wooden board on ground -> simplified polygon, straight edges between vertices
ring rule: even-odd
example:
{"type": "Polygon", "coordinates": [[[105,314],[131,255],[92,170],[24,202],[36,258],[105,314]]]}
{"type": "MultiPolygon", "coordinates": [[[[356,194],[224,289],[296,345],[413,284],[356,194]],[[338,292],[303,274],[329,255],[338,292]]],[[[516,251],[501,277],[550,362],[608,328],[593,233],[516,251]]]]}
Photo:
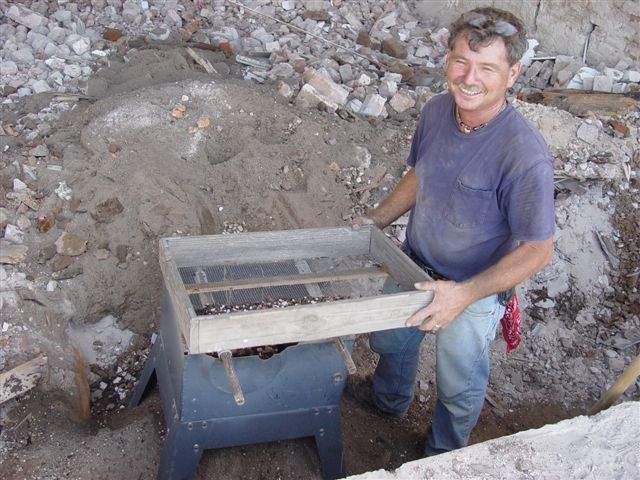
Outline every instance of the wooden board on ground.
{"type": "Polygon", "coordinates": [[[533,103],[538,103],[562,109],[571,113],[576,116],[585,117],[591,112],[607,116],[618,115],[622,115],[638,109],[640,104],[637,98],[633,98],[631,95],[593,92],[569,89],[550,89],[534,93],[525,96],[524,100],[533,103]]]}
{"type": "Polygon", "coordinates": [[[408,317],[432,301],[433,293],[413,290],[413,283],[430,279],[428,275],[410,260],[399,248],[376,227],[357,228],[329,228],[188,237],[176,237],[160,239],[160,258],[165,284],[181,330],[186,341],[189,353],[207,353],[266,345],[311,341],[401,327],[408,317]],[[386,294],[270,309],[261,309],[211,315],[196,315],[188,294],[213,292],[287,285],[314,285],[389,276],[407,291],[393,294],[386,294]],[[235,279],[204,283],[202,275],[195,275],[195,284],[184,284],[180,274],[181,269],[196,267],[199,272],[208,267],[224,265],[238,266],[272,262],[293,261],[298,264],[306,259],[335,259],[365,257],[373,267],[329,270],[321,272],[303,271],[299,274],[235,279]]]}
{"type": "Polygon", "coordinates": [[[43,356],[39,356],[6,372],[0,373],[0,404],[25,393],[34,387],[42,376],[47,362],[47,357],[43,356]]]}

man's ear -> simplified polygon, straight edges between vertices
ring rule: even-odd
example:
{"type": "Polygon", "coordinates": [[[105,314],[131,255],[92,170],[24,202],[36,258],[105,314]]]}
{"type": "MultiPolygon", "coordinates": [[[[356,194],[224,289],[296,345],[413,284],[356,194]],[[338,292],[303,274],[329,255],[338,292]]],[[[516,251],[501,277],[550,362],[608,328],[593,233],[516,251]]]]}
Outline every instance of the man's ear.
{"type": "Polygon", "coordinates": [[[509,70],[508,85],[509,88],[513,87],[520,74],[521,68],[521,62],[519,61],[512,66],[511,66],[509,70]]]}

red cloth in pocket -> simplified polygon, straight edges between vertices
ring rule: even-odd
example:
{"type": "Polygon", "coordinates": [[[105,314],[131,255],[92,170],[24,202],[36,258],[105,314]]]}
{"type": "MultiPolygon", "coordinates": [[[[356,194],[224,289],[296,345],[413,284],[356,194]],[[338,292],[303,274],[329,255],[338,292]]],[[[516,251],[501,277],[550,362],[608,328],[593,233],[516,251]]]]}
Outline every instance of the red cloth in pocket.
{"type": "Polygon", "coordinates": [[[521,320],[520,309],[517,295],[514,293],[506,306],[505,312],[501,320],[502,334],[507,346],[506,352],[508,353],[517,348],[521,340],[521,320]]]}

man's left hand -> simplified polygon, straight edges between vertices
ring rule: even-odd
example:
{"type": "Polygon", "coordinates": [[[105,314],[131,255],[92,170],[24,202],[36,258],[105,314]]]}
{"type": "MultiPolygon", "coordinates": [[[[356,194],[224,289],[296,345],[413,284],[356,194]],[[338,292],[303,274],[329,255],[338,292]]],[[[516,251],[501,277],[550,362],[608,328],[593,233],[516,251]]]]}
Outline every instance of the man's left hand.
{"type": "Polygon", "coordinates": [[[430,331],[435,331],[446,327],[474,301],[472,297],[465,286],[459,283],[452,281],[435,281],[433,282],[421,282],[415,284],[416,289],[427,291],[434,291],[434,296],[433,301],[426,307],[418,311],[409,318],[406,323],[407,326],[418,326],[419,330],[430,331]]]}

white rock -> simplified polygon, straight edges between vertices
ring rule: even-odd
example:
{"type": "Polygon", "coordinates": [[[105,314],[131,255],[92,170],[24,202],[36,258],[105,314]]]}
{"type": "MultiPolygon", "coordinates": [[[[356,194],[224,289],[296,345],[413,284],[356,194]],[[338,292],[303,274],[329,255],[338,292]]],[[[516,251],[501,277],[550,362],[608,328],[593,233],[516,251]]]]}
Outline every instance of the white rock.
{"type": "Polygon", "coordinates": [[[48,34],[48,38],[52,41],[56,43],[62,43],[69,34],[68,30],[62,27],[56,26],[51,28],[48,34]]]}
{"type": "Polygon", "coordinates": [[[56,10],[58,11],[54,12],[52,16],[59,22],[63,23],[65,22],[69,22],[72,18],[72,12],[68,10],[56,10]]]}
{"type": "Polygon", "coordinates": [[[0,75],[14,75],[18,73],[18,68],[15,62],[8,60],[0,62],[0,75]]]}
{"type": "Polygon", "coordinates": [[[25,26],[30,29],[34,29],[41,25],[46,24],[46,18],[21,5],[16,5],[14,4],[7,10],[6,15],[13,20],[18,23],[25,26]]]}
{"type": "Polygon", "coordinates": [[[64,74],[69,76],[73,78],[76,78],[81,76],[81,67],[78,65],[65,65],[63,70],[64,74]]]}
{"type": "Polygon", "coordinates": [[[386,99],[378,94],[369,94],[365,99],[359,113],[364,116],[378,117],[386,113],[385,108],[386,99]]]}
{"type": "Polygon", "coordinates": [[[338,109],[339,105],[326,96],[317,91],[311,84],[304,84],[296,98],[296,104],[309,108],[313,108],[322,105],[327,109],[333,111],[338,109]]]}
{"type": "Polygon", "coordinates": [[[13,191],[18,192],[23,191],[28,189],[28,187],[24,182],[17,178],[13,178],[13,191]]]}
{"type": "Polygon", "coordinates": [[[612,93],[627,93],[629,90],[629,85],[630,84],[626,83],[619,82],[614,84],[612,88],[612,93]]]}
{"type": "Polygon", "coordinates": [[[390,101],[390,105],[396,112],[401,113],[410,108],[415,106],[416,101],[413,97],[408,94],[404,92],[399,92],[394,95],[390,101]]]}
{"type": "Polygon", "coordinates": [[[354,76],[352,66],[349,64],[342,64],[344,65],[340,65],[338,69],[342,82],[345,83],[349,82],[354,79],[354,76]]]}
{"type": "Polygon", "coordinates": [[[77,55],[81,55],[89,51],[90,47],[90,41],[86,38],[82,37],[72,43],[71,47],[77,55]]]}
{"type": "Polygon", "coordinates": [[[362,102],[358,99],[352,99],[346,104],[346,108],[350,111],[355,114],[359,113],[359,112],[362,107],[362,102]]]}
{"type": "Polygon", "coordinates": [[[363,86],[367,86],[371,84],[371,77],[363,73],[358,77],[357,82],[357,84],[363,86]]]}
{"type": "Polygon", "coordinates": [[[604,75],[598,75],[593,78],[593,91],[600,92],[612,92],[613,81],[611,77],[604,75]]]}
{"type": "Polygon", "coordinates": [[[27,47],[24,47],[14,51],[9,52],[9,57],[19,64],[28,65],[35,65],[35,58],[33,54],[31,49],[27,47]]]}
{"type": "Polygon", "coordinates": [[[389,80],[382,80],[379,86],[379,94],[386,98],[391,98],[397,93],[398,89],[397,83],[389,80]]]}
{"type": "Polygon", "coordinates": [[[595,145],[598,140],[599,130],[597,126],[592,124],[582,123],[578,129],[576,134],[578,138],[591,145],[595,145]]]}
{"type": "Polygon", "coordinates": [[[430,56],[433,52],[433,48],[429,46],[425,45],[419,45],[414,54],[415,57],[422,58],[430,56]]]}
{"type": "Polygon", "coordinates": [[[286,11],[290,11],[294,9],[295,9],[295,1],[293,0],[283,0],[282,3],[282,8],[286,11]]]}
{"type": "Polygon", "coordinates": [[[58,187],[54,190],[58,197],[64,200],[71,200],[73,192],[72,191],[67,185],[65,181],[59,182],[58,187]]]}
{"type": "Polygon", "coordinates": [[[49,42],[48,37],[42,34],[32,31],[30,31],[28,37],[30,44],[35,52],[42,52],[46,46],[49,42]]]}
{"type": "Polygon", "coordinates": [[[611,78],[613,82],[618,82],[622,79],[624,74],[622,71],[612,68],[606,67],[604,70],[604,75],[605,75],[611,78]]]}
{"type": "Polygon", "coordinates": [[[402,81],[402,75],[397,73],[394,73],[388,72],[384,75],[383,80],[387,80],[392,81],[396,83],[401,83],[402,81]]]}
{"type": "Polygon", "coordinates": [[[62,59],[54,56],[45,60],[44,62],[47,66],[53,70],[60,70],[64,69],[65,65],[65,61],[62,59]]]}
{"type": "Polygon", "coordinates": [[[629,70],[625,72],[624,72],[622,80],[626,82],[640,83],[640,71],[637,71],[629,70]]]}
{"type": "Polygon", "coordinates": [[[63,85],[64,81],[64,77],[62,73],[58,71],[54,71],[49,77],[48,80],[55,83],[60,86],[63,85]]]}
{"type": "Polygon", "coordinates": [[[51,91],[51,88],[47,81],[43,80],[38,80],[33,83],[32,88],[33,90],[36,94],[51,91]]]}
{"type": "Polygon", "coordinates": [[[331,102],[341,105],[345,105],[348,97],[348,91],[342,86],[334,82],[329,76],[316,71],[312,71],[308,73],[305,72],[306,81],[311,86],[319,93],[325,97],[331,102]]]}
{"type": "Polygon", "coordinates": [[[364,147],[360,146],[355,146],[356,151],[355,160],[358,166],[364,169],[369,169],[371,166],[371,160],[372,156],[368,149],[364,147]]]}
{"type": "Polygon", "coordinates": [[[278,52],[280,49],[280,45],[278,41],[273,41],[265,43],[265,51],[269,53],[278,52]]]}
{"type": "Polygon", "coordinates": [[[59,49],[54,43],[50,42],[45,46],[44,51],[44,55],[47,57],[51,57],[58,56],[59,54],[59,49]]]}
{"type": "Polygon", "coordinates": [[[16,226],[11,224],[7,224],[5,228],[4,237],[7,240],[15,244],[22,244],[24,240],[24,232],[16,226]]]}

